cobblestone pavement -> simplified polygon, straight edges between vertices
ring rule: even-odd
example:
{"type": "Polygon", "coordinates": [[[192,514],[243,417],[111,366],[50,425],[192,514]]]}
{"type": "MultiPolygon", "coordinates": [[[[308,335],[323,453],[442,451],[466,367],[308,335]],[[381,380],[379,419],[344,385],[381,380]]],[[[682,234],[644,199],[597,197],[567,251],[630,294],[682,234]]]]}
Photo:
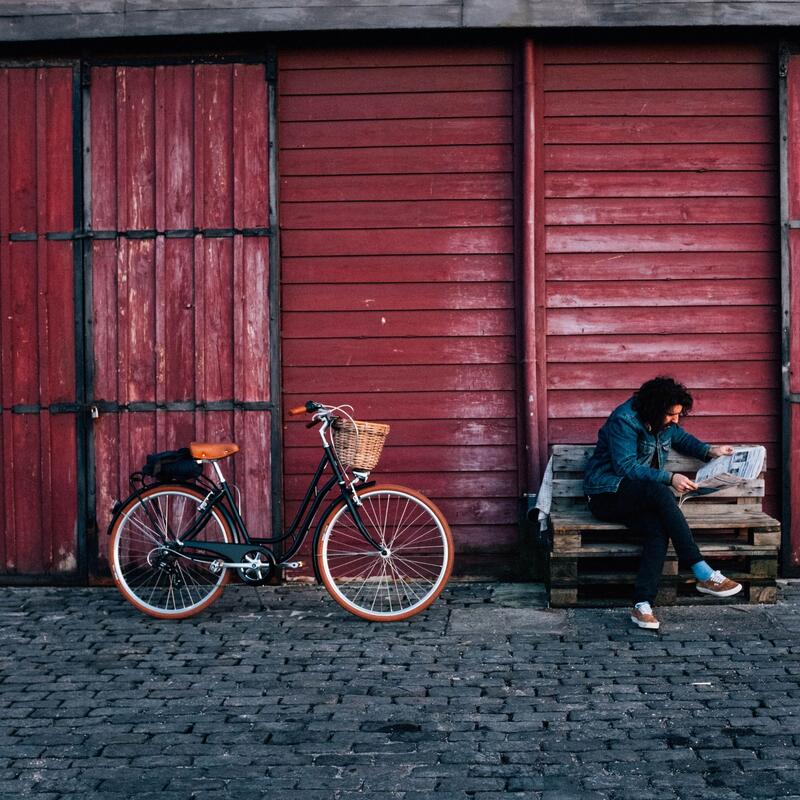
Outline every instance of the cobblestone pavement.
{"type": "Polygon", "coordinates": [[[800,584],[783,584],[778,606],[702,605],[660,609],[662,632],[641,631],[630,624],[624,610],[545,611],[539,586],[455,583],[428,613],[404,624],[367,624],[339,609],[320,588],[286,587],[262,589],[268,611],[260,611],[251,588],[231,587],[211,611],[178,624],[146,618],[127,605],[114,589],[5,588],[0,594],[0,797],[177,799],[275,797],[281,800],[540,798],[544,800],[800,798],[800,584]]]}

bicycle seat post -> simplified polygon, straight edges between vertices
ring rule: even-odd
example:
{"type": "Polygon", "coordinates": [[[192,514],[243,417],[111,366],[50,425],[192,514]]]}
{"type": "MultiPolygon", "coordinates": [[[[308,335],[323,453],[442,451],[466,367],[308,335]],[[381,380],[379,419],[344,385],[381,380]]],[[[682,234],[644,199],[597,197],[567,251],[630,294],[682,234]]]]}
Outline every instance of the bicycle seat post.
{"type": "Polygon", "coordinates": [[[226,484],[226,480],[224,476],[218,463],[219,462],[215,460],[210,462],[215,471],[219,480],[220,484],[226,484]]]}

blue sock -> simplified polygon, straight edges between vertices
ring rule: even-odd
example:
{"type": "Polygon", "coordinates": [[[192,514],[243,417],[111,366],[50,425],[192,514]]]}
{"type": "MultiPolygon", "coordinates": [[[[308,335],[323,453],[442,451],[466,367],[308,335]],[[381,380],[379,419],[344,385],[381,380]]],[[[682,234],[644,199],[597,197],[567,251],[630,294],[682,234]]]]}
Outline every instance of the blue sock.
{"type": "Polygon", "coordinates": [[[700,561],[694,564],[693,564],[691,568],[694,575],[698,580],[703,581],[709,580],[715,571],[704,561],[700,561]]]}

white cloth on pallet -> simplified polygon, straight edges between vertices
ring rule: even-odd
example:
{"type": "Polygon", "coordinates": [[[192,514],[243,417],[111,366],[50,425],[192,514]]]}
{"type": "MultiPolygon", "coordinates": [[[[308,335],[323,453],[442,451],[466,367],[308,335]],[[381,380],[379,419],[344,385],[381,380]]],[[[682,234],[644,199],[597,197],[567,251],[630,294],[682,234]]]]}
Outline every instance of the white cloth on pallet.
{"type": "Polygon", "coordinates": [[[548,528],[549,523],[549,519],[552,503],[553,479],[553,458],[551,456],[548,462],[537,496],[537,500],[535,507],[538,511],[538,519],[541,532],[548,528]]]}

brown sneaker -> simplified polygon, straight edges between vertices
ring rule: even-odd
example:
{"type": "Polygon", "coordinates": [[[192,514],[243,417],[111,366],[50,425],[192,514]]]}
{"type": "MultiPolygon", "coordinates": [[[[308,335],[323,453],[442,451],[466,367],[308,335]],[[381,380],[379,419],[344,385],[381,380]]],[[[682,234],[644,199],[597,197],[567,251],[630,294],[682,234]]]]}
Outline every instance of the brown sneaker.
{"type": "Polygon", "coordinates": [[[742,585],[725,577],[721,572],[715,571],[709,579],[705,581],[698,581],[696,587],[699,592],[709,594],[716,597],[727,597],[735,595],[742,590],[742,585]]]}
{"type": "Polygon", "coordinates": [[[635,607],[634,606],[630,618],[632,622],[641,628],[658,630],[660,626],[660,623],[652,613],[644,613],[635,607]]]}

